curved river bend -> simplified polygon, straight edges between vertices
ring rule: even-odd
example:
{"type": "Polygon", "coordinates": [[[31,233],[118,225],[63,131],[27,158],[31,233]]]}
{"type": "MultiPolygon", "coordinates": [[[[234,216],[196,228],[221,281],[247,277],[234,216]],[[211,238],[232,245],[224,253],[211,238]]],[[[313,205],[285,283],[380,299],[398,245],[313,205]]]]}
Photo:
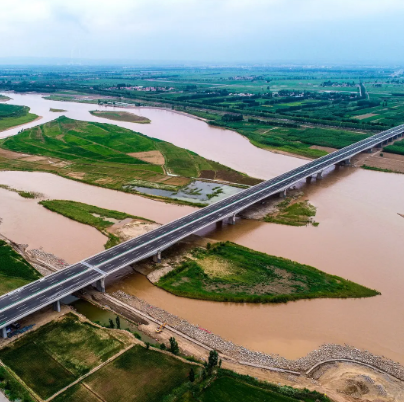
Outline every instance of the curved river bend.
{"type": "MultiPolygon", "coordinates": [[[[175,297],[151,285],[144,276],[136,274],[116,282],[109,290],[120,289],[133,294],[237,343],[249,348],[296,358],[305,354],[325,342],[346,343],[386,356],[404,363],[404,291],[404,272],[402,265],[404,258],[404,219],[397,213],[404,213],[404,175],[381,173],[350,168],[332,171],[323,180],[304,187],[308,198],[317,208],[316,221],[320,222],[319,227],[290,227],[246,220],[240,221],[234,226],[207,229],[203,234],[214,239],[230,240],[257,250],[292,259],[377,289],[382,292],[381,296],[365,299],[328,299],[292,302],[285,305],[264,305],[204,302],[175,297]]],[[[168,111],[142,108],[132,110],[137,114],[142,114],[153,120],[150,125],[137,125],[130,123],[112,122],[169,141],[256,177],[268,178],[304,163],[302,160],[275,154],[255,148],[242,137],[230,131],[213,128],[198,120],[168,111]]],[[[72,263],[102,249],[105,238],[95,230],[47,211],[32,200],[21,199],[17,194],[0,189],[0,216],[3,220],[0,226],[1,233],[20,243],[27,243],[32,247],[40,246],[72,263]]],[[[0,172],[0,183],[20,189],[43,192],[47,197],[80,201],[107,208],[120,210],[164,223],[189,213],[193,208],[165,204],[137,196],[91,186],[43,173],[15,172],[0,172]]],[[[111,122],[92,117],[87,111],[95,109],[94,105],[46,101],[35,95],[12,95],[16,103],[30,106],[33,113],[45,116],[38,124],[54,118],[58,115],[47,111],[50,107],[68,110],[67,116],[78,119],[111,122]]],[[[14,134],[12,129],[0,136],[14,134]]]]}

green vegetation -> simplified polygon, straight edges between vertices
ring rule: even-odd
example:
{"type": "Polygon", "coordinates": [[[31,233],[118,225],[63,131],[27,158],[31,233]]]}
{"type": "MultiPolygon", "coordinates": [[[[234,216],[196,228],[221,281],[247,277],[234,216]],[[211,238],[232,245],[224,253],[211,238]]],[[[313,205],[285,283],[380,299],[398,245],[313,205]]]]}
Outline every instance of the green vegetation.
{"type": "Polygon", "coordinates": [[[219,301],[270,303],[286,302],[300,299],[329,298],[371,297],[381,293],[334,275],[330,275],[310,266],[301,264],[284,258],[272,256],[249,249],[230,242],[212,244],[206,249],[198,248],[194,249],[192,259],[187,258],[174,270],[165,275],[157,282],[158,286],[176,295],[190,298],[219,301]]]}
{"type": "Polygon", "coordinates": [[[27,402],[32,402],[37,401],[32,398],[30,394],[14,377],[7,369],[0,365],[0,388],[5,395],[10,401],[27,402]]]}
{"type": "Polygon", "coordinates": [[[0,188],[2,188],[6,190],[18,193],[21,197],[26,198],[34,199],[39,197],[41,195],[38,193],[34,192],[30,192],[17,190],[6,185],[4,185],[0,184],[0,188]]]}
{"type": "Polygon", "coordinates": [[[4,294],[35,280],[40,278],[41,276],[26,260],[4,241],[0,239],[0,294],[4,294]]]}
{"type": "Polygon", "coordinates": [[[0,351],[0,359],[15,373],[36,393],[41,397],[46,399],[98,365],[117,353],[124,347],[123,343],[108,332],[89,323],[79,321],[78,317],[72,314],[68,314],[61,321],[49,323],[35,331],[28,334],[0,351]]]}
{"type": "MultiPolygon", "coordinates": [[[[191,177],[203,177],[245,184],[256,184],[257,180],[199,156],[192,152],[163,141],[157,140],[115,125],[77,121],[62,116],[55,120],[22,132],[15,136],[0,141],[0,147],[12,151],[34,155],[40,155],[52,158],[51,162],[46,158],[33,162],[24,160],[25,158],[13,156],[0,156],[0,169],[43,171],[55,173],[67,178],[73,179],[96,185],[128,192],[135,191],[129,184],[136,180],[140,180],[144,183],[173,186],[178,189],[188,184],[191,177]],[[164,167],[139,159],[150,150],[164,157],[164,167]],[[166,171],[179,175],[180,177],[167,175],[166,171]],[[142,155],[137,158],[138,152],[142,155]]],[[[180,204],[179,200],[166,199],[180,204]]]]}
{"type": "Polygon", "coordinates": [[[119,238],[108,232],[106,229],[114,224],[113,220],[121,221],[127,218],[136,219],[149,222],[153,222],[153,221],[143,218],[131,215],[126,213],[102,208],[78,202],[65,200],[46,200],[39,203],[44,206],[44,207],[52,211],[60,214],[78,222],[92,226],[109,238],[104,248],[109,248],[119,243],[119,238]]]}
{"type": "Polygon", "coordinates": [[[263,219],[267,222],[282,224],[293,226],[306,226],[310,224],[314,226],[318,226],[318,223],[313,221],[313,218],[316,214],[316,208],[307,201],[308,200],[293,203],[293,198],[288,198],[276,205],[279,211],[269,215],[268,215],[263,219]]]}
{"type": "Polygon", "coordinates": [[[366,165],[362,165],[361,167],[365,169],[370,170],[382,172],[389,173],[393,173],[404,174],[401,172],[389,169],[374,167],[366,165]]]}
{"type": "MultiPolygon", "coordinates": [[[[180,386],[186,381],[189,370],[191,366],[173,357],[151,349],[149,350],[139,345],[136,345],[116,359],[85,379],[84,383],[94,390],[104,400],[110,402],[120,401],[159,402],[163,401],[176,388],[180,386]]],[[[76,401],[81,400],[75,392],[84,393],[80,386],[75,389],[67,391],[56,398],[54,402],[59,402],[76,401]]],[[[93,399],[84,399],[91,401],[93,399]]]]}
{"type": "Polygon", "coordinates": [[[0,103],[0,132],[10,128],[20,125],[28,123],[36,119],[38,116],[34,114],[29,113],[29,108],[25,106],[21,106],[5,104],[0,103]]]}
{"type": "Polygon", "coordinates": [[[143,124],[147,124],[151,122],[150,119],[147,118],[143,116],[139,116],[132,113],[120,111],[90,111],[91,114],[95,116],[105,118],[111,120],[130,122],[138,123],[143,124]]]}
{"type": "Polygon", "coordinates": [[[240,375],[231,371],[220,369],[217,374],[213,379],[209,379],[193,390],[193,393],[189,392],[180,399],[180,402],[282,402],[291,402],[295,401],[314,402],[329,402],[329,398],[315,391],[310,391],[306,389],[301,390],[286,386],[281,386],[259,381],[249,376],[240,375]]]}
{"type": "Polygon", "coordinates": [[[66,110],[62,109],[50,108],[50,112],[66,112],[66,110]]]}
{"type": "Polygon", "coordinates": [[[392,153],[402,155],[404,155],[404,140],[399,140],[401,141],[396,141],[394,144],[390,145],[387,146],[383,148],[383,151],[388,153],[392,153]]]}

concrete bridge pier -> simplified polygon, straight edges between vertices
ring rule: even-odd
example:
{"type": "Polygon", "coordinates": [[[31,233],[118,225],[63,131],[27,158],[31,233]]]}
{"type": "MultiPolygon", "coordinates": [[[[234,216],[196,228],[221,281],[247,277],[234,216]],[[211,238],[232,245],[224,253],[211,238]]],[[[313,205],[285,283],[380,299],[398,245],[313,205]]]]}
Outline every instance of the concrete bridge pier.
{"type": "Polygon", "coordinates": [[[158,251],[157,254],[156,253],[153,257],[153,261],[156,263],[161,263],[161,251],[158,251]]]}
{"type": "Polygon", "coordinates": [[[228,222],[230,225],[234,225],[236,222],[236,217],[237,216],[233,215],[232,216],[228,218],[228,222]]]}
{"type": "Polygon", "coordinates": [[[344,161],[344,165],[350,165],[351,163],[351,159],[350,158],[345,160],[344,161]]]}
{"type": "Polygon", "coordinates": [[[104,293],[105,293],[105,278],[101,278],[100,280],[96,281],[95,286],[96,284],[96,289],[101,292],[104,293]]]}
{"type": "Polygon", "coordinates": [[[7,332],[6,327],[2,327],[4,328],[1,328],[1,337],[3,338],[7,338],[7,332]]]}
{"type": "Polygon", "coordinates": [[[282,198],[286,198],[287,194],[287,190],[285,190],[287,189],[283,190],[279,193],[279,197],[282,198]]]}
{"type": "Polygon", "coordinates": [[[373,149],[371,148],[366,151],[368,153],[372,153],[373,149]]]}
{"type": "Polygon", "coordinates": [[[306,183],[311,183],[312,179],[312,176],[308,176],[307,178],[306,176],[306,183]]]}
{"type": "Polygon", "coordinates": [[[54,311],[61,312],[61,307],[60,300],[58,300],[53,303],[53,307],[54,311]]]}
{"type": "Polygon", "coordinates": [[[388,141],[390,144],[393,140],[393,138],[389,138],[388,141]]]}
{"type": "Polygon", "coordinates": [[[323,178],[323,171],[319,172],[318,172],[316,176],[317,181],[318,180],[323,178]]]}

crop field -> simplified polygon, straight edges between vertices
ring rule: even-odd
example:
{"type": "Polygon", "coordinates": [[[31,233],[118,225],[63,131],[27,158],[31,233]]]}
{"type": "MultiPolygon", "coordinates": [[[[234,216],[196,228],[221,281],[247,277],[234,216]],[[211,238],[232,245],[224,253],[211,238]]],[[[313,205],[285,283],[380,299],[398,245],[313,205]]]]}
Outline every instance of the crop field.
{"type": "Polygon", "coordinates": [[[0,131],[6,130],[15,126],[28,123],[36,119],[38,116],[34,114],[29,113],[29,108],[25,106],[19,106],[15,105],[3,104],[0,101],[0,131]]]}
{"type": "Polygon", "coordinates": [[[23,257],[16,252],[4,241],[0,239],[0,295],[8,292],[35,280],[40,278],[41,276],[23,257]]]}
{"type": "Polygon", "coordinates": [[[42,156],[34,161],[28,161],[13,154],[10,158],[0,156],[0,169],[32,170],[53,172],[68,178],[123,191],[131,191],[126,188],[126,184],[136,179],[153,184],[163,184],[178,186],[179,180],[183,186],[190,182],[190,177],[205,177],[221,179],[242,184],[256,184],[257,180],[212,161],[206,159],[190,151],[177,147],[172,144],[149,137],[118,126],[100,123],[92,123],[72,120],[62,116],[51,122],[26,130],[15,136],[0,141],[0,147],[18,153],[42,156]],[[156,154],[156,150],[162,154],[165,162],[164,166],[148,162],[145,157],[148,151],[156,154]],[[181,176],[175,177],[167,175],[165,171],[181,176]],[[134,157],[135,153],[141,153],[142,159],[134,157]]]}
{"type": "Polygon", "coordinates": [[[87,323],[82,323],[74,314],[69,314],[60,321],[50,323],[16,341],[16,342],[0,351],[0,359],[18,375],[31,389],[44,399],[49,397],[107,359],[119,352],[124,346],[123,342],[114,337],[107,331],[87,323]]]}
{"type": "MultiPolygon", "coordinates": [[[[85,385],[99,395],[100,400],[111,402],[124,402],[128,401],[147,402],[159,402],[187,380],[188,373],[191,366],[182,362],[171,356],[150,350],[146,349],[140,345],[136,345],[113,361],[100,369],[96,372],[88,377],[84,381],[85,385]]],[[[54,400],[56,402],[78,401],[79,395],[86,394],[82,387],[77,387],[73,390],[67,391],[54,400]]],[[[94,401],[91,398],[87,401],[94,401]]]]}
{"type": "Polygon", "coordinates": [[[339,277],[327,274],[315,268],[286,259],[265,254],[238,245],[230,242],[212,244],[208,249],[198,248],[194,249],[192,259],[186,258],[172,271],[165,275],[157,282],[157,286],[176,295],[190,298],[219,301],[248,302],[263,303],[270,302],[275,303],[291,301],[300,299],[365,297],[376,296],[378,292],[339,277]]]}

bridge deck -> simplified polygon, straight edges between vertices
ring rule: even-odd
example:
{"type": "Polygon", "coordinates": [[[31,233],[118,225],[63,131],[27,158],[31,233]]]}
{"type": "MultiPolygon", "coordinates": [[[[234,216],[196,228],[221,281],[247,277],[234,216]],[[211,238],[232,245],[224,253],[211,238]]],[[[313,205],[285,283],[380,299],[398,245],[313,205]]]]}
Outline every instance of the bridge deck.
{"type": "Polygon", "coordinates": [[[346,160],[357,154],[394,137],[401,136],[404,131],[404,124],[367,138],[361,141],[322,157],[276,177],[261,183],[160,227],[150,232],[97,254],[54,274],[50,275],[0,297],[0,328],[9,324],[120,269],[157,253],[189,235],[198,231],[211,224],[236,214],[251,205],[288,188],[297,182],[324,170],[333,165],[346,160]]]}

